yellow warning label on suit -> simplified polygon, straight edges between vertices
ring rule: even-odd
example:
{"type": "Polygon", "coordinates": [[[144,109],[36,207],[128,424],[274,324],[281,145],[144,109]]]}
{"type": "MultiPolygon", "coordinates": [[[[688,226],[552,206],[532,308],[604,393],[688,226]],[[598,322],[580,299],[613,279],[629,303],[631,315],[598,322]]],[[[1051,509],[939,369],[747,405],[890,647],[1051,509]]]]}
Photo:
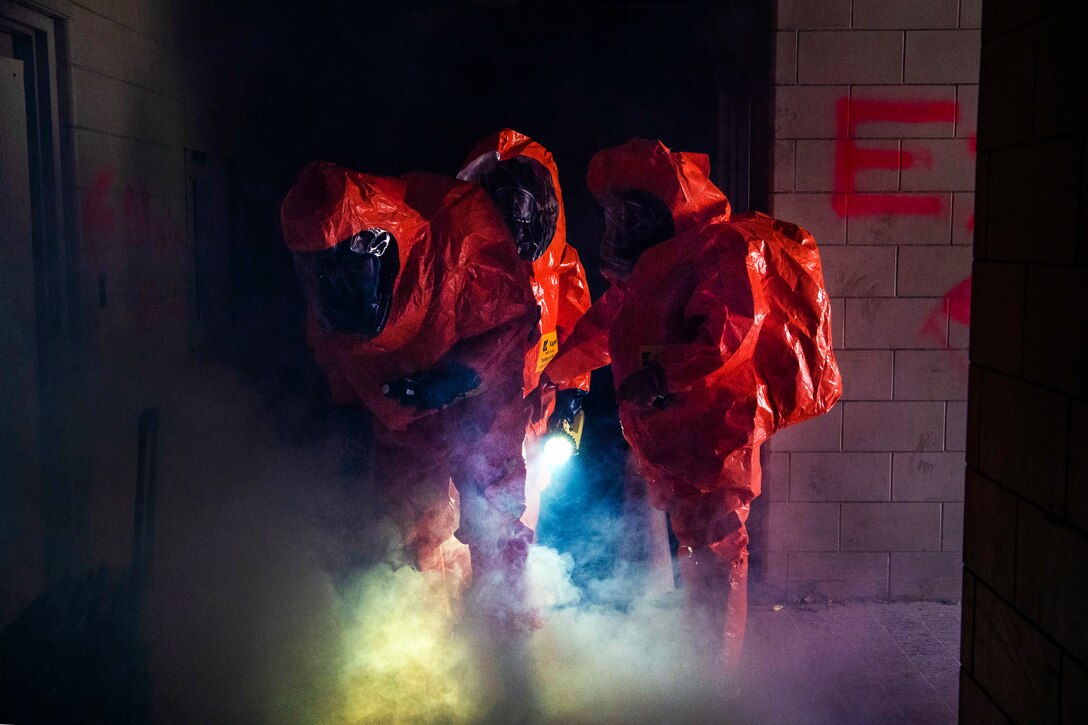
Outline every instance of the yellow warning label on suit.
{"type": "Polygon", "coordinates": [[[669,347],[666,345],[649,345],[640,347],[640,368],[646,368],[663,352],[669,347]]]}
{"type": "Polygon", "coordinates": [[[540,342],[536,372],[541,373],[557,354],[558,350],[558,345],[557,332],[554,330],[543,335],[540,342]]]}

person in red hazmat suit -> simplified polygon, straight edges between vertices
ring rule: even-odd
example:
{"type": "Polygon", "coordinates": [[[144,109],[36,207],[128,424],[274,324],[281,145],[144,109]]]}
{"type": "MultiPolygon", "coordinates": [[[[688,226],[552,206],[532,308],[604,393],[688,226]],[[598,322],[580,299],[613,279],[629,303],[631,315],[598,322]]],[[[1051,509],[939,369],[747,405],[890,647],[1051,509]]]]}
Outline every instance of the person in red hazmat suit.
{"type": "Polygon", "coordinates": [[[521,445],[528,412],[521,393],[521,373],[526,341],[534,339],[538,309],[507,229],[487,195],[475,185],[429,174],[410,174],[397,179],[362,174],[330,163],[315,162],[303,169],[280,209],[282,228],[309,305],[308,338],[318,363],[326,373],[335,403],[368,408],[374,420],[374,474],[386,510],[403,531],[407,549],[423,570],[444,570],[443,544],[454,532],[456,517],[447,486],[452,478],[460,496],[460,520],[455,535],[470,551],[473,586],[483,614],[514,622],[524,613],[522,573],[532,532],[519,521],[524,509],[524,468],[521,445]]]}
{"type": "Polygon", "coordinates": [[[530,264],[530,281],[533,294],[540,309],[539,340],[527,348],[524,364],[524,395],[531,404],[532,415],[526,431],[525,450],[529,466],[527,485],[527,509],[523,521],[534,529],[539,512],[540,494],[550,478],[550,472],[540,461],[540,440],[547,432],[573,428],[576,437],[580,438],[580,412],[589,388],[590,377],[588,369],[576,373],[560,387],[541,382],[541,372],[564,345],[578,320],[590,306],[591,300],[585,272],[576,249],[566,241],[566,223],[557,167],[550,153],[531,138],[511,129],[505,129],[478,142],[470,153],[458,178],[480,184],[494,201],[512,235],[519,257],[530,264]]]}
{"type": "Polygon", "coordinates": [[[760,491],[759,445],[776,430],[827,411],[841,395],[841,381],[832,351],[829,305],[815,241],[804,229],[760,214],[732,216],[727,198],[710,180],[708,158],[702,154],[673,152],[660,142],[638,139],[596,153],[588,169],[588,185],[605,210],[606,228],[601,244],[602,270],[612,285],[582,319],[544,374],[561,383],[584,370],[611,363],[623,432],[649,485],[652,504],[668,512],[677,539],[686,606],[701,645],[725,673],[736,668],[746,627],[747,534],[745,525],[751,501],[760,491]]]}

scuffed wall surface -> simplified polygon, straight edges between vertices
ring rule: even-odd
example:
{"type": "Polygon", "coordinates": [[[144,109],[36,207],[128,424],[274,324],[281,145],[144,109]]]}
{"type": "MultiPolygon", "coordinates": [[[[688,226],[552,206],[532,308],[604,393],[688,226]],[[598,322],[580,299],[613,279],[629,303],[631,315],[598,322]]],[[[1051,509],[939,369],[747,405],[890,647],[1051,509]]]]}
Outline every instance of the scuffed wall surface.
{"type": "Polygon", "coordinates": [[[763,530],[753,538],[767,583],[794,596],[958,599],[960,592],[965,411],[978,69],[980,4],[977,0],[931,0],[920,3],[890,3],[873,0],[779,0],[777,12],[772,214],[810,229],[820,245],[828,290],[833,298],[835,344],[844,379],[844,398],[831,414],[779,434],[770,442],[764,463],[765,499],[753,515],[763,530]]]}
{"type": "MultiPolygon", "coordinates": [[[[82,461],[74,517],[82,532],[77,536],[77,564],[127,566],[131,544],[136,458],[136,420],[141,408],[157,405],[163,394],[198,382],[189,360],[200,329],[194,297],[196,267],[193,192],[194,170],[210,178],[212,173],[192,164],[194,150],[202,152],[205,165],[221,164],[229,133],[215,90],[216,76],[210,72],[217,29],[216,11],[211,3],[151,0],[112,0],[108,2],[48,0],[45,10],[59,20],[60,67],[63,138],[71,152],[63,189],[73,218],[69,243],[74,249],[72,316],[79,370],[78,433],[82,461]],[[188,376],[176,372],[184,362],[188,376]]],[[[229,245],[222,186],[213,190],[212,220],[204,225],[205,241],[223,252],[229,245]]]]}

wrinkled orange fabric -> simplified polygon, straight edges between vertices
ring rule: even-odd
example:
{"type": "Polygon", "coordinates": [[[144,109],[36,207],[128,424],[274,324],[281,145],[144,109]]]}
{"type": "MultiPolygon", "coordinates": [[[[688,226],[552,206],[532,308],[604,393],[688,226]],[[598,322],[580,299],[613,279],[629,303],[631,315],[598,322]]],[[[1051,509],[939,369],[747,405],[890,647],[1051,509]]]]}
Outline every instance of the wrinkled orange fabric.
{"type": "Polygon", "coordinates": [[[483,378],[477,396],[507,383],[509,348],[516,348],[520,357],[530,336],[523,329],[526,319],[537,317],[526,270],[513,249],[506,228],[485,193],[474,185],[431,174],[411,174],[395,179],[364,174],[317,161],[304,169],[281,209],[281,222],[289,250],[307,252],[331,247],[365,228],[380,228],[391,232],[397,241],[401,261],[388,320],[381,334],[372,340],[322,330],[312,315],[308,319],[308,338],[321,367],[327,372],[335,403],[360,404],[372,412],[379,426],[394,431],[439,411],[419,411],[403,406],[382,393],[383,383],[430,368],[457,346],[456,359],[474,369],[483,378]]]}
{"type": "Polygon", "coordinates": [[[590,190],[598,195],[616,187],[648,190],[664,200],[673,214],[676,236],[642,253],[629,279],[612,278],[612,285],[581,320],[545,373],[560,383],[579,371],[611,363],[616,387],[651,360],[662,368],[670,399],[665,409],[620,403],[624,432],[663,503],[689,493],[712,491],[728,468],[748,469],[747,453],[778,429],[827,411],[841,395],[841,381],[832,348],[830,309],[815,241],[803,228],[759,214],[732,216],[726,196],[711,183],[706,155],[671,151],[660,142],[639,139],[599,152],[591,161],[588,177],[590,190]]]}
{"type": "MultiPolygon", "coordinates": [[[[558,202],[558,217],[554,234],[543,254],[531,263],[530,279],[534,296],[541,311],[539,324],[540,340],[526,351],[524,370],[524,393],[528,398],[538,387],[541,374],[538,363],[541,358],[541,345],[552,332],[556,333],[559,349],[563,349],[577,322],[590,306],[591,298],[585,272],[576,250],[566,240],[566,222],[558,171],[551,153],[529,137],[511,129],[504,129],[477,143],[468,156],[459,178],[475,178],[474,167],[487,160],[502,161],[522,157],[538,162],[549,172],[558,202]]],[[[528,429],[531,437],[546,433],[547,422],[554,408],[556,391],[550,388],[537,391],[540,397],[534,401],[533,418],[528,429]]],[[[575,372],[562,387],[589,390],[590,368],[575,372]]]]}
{"type": "Polygon", "coordinates": [[[528,413],[520,385],[526,341],[535,339],[537,305],[531,293],[526,265],[519,259],[504,223],[482,188],[434,174],[415,173],[395,179],[364,174],[320,161],[305,167],[283,203],[280,220],[287,245],[292,251],[309,252],[328,248],[362,230],[379,227],[394,234],[401,260],[387,324],[374,339],[327,331],[310,314],[307,334],[317,361],[328,377],[334,402],[367,408],[374,416],[376,476],[387,499],[388,510],[404,531],[406,541],[421,561],[454,532],[447,484],[451,477],[461,494],[461,525],[457,536],[473,550],[474,578],[480,578],[479,563],[502,563],[513,587],[518,587],[530,533],[517,521],[524,508],[524,468],[521,445],[528,413]],[[454,360],[475,370],[482,382],[468,398],[441,410],[415,410],[386,396],[381,387],[389,381],[421,372],[444,360],[454,360]]]}
{"type": "MultiPolygon", "coordinates": [[[[545,372],[559,382],[578,371],[611,363],[616,389],[632,374],[652,363],[660,366],[669,398],[663,408],[619,401],[623,432],[649,485],[653,504],[669,512],[695,596],[707,600],[714,586],[745,588],[748,538],[745,526],[751,500],[760,492],[759,445],[778,429],[828,411],[841,394],[841,381],[832,348],[830,310],[815,242],[802,228],[760,214],[732,215],[726,196],[710,181],[706,155],[671,151],[659,141],[635,139],[595,154],[588,172],[588,187],[598,197],[611,190],[627,188],[648,191],[665,201],[673,216],[676,236],[642,253],[628,278],[611,278],[612,285],[588,311],[545,372]]],[[[744,607],[731,599],[723,629],[735,646],[725,659],[735,661],[744,629],[744,607]]]]}

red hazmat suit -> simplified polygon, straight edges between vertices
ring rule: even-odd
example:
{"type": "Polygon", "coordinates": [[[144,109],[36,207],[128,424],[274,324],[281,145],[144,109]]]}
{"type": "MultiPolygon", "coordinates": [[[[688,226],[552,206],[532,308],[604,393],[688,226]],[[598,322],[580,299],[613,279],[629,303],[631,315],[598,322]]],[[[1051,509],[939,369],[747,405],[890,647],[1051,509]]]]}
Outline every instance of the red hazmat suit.
{"type": "MultiPolygon", "coordinates": [[[[501,162],[517,159],[527,163],[537,175],[544,177],[539,188],[548,198],[541,201],[554,215],[545,238],[540,241],[539,256],[531,261],[530,280],[533,294],[540,309],[539,340],[526,350],[524,369],[524,393],[531,406],[532,414],[526,433],[526,455],[532,464],[537,454],[536,441],[547,432],[549,420],[556,406],[557,389],[553,384],[540,385],[541,372],[564,346],[576,323],[591,305],[591,299],[585,272],[576,249],[566,241],[566,222],[557,167],[551,155],[543,146],[517,131],[505,129],[480,141],[469,154],[458,178],[478,183],[501,162]]],[[[523,519],[531,528],[536,526],[540,493],[551,473],[531,465],[527,494],[527,512],[523,519]]],[[[572,374],[561,388],[589,391],[590,374],[588,368],[572,374]]]]}
{"type": "Polygon", "coordinates": [[[366,175],[323,162],[306,166],[282,205],[281,220],[287,245],[296,255],[296,266],[305,278],[308,255],[343,246],[343,241],[370,229],[390,232],[400,259],[384,325],[374,337],[339,332],[319,322],[322,303],[309,292],[308,338],[316,358],[328,378],[335,402],[368,408],[375,420],[375,475],[389,511],[405,533],[407,545],[424,569],[442,566],[441,544],[452,534],[456,519],[447,488],[451,476],[460,494],[460,526],[455,534],[471,551],[474,588],[489,588],[508,604],[520,605],[522,570],[531,533],[518,520],[524,508],[524,466],[521,454],[522,433],[528,416],[519,381],[526,342],[535,336],[536,304],[529,290],[527,270],[518,260],[506,228],[486,195],[477,186],[430,174],[412,174],[396,179],[366,175]],[[406,405],[388,393],[402,379],[455,366],[475,373],[477,385],[444,407],[406,405]]]}
{"type": "MultiPolygon", "coordinates": [[[[539,257],[532,261],[530,278],[533,294],[541,311],[539,325],[540,341],[527,350],[524,369],[524,392],[527,398],[537,389],[543,370],[563,346],[577,322],[590,306],[591,300],[585,272],[575,248],[567,243],[565,215],[557,167],[551,155],[543,146],[517,131],[505,129],[480,141],[470,153],[458,178],[475,182],[489,165],[510,159],[519,158],[535,162],[550,178],[557,208],[554,233],[539,257]]],[[[539,435],[545,431],[548,417],[554,408],[555,390],[542,391],[539,407],[535,411],[531,431],[539,435]]],[[[562,387],[588,391],[590,377],[588,368],[573,375],[562,387]]]]}
{"type": "Polygon", "coordinates": [[[594,155],[588,174],[589,188],[601,201],[622,190],[647,192],[664,203],[671,217],[673,237],[644,249],[626,275],[604,265],[612,285],[582,319],[545,374],[560,382],[576,372],[611,362],[624,433],[649,484],[653,505],[668,511],[681,548],[681,570],[693,615],[717,630],[727,667],[735,667],[744,632],[749,504],[760,491],[759,445],[778,429],[827,411],[841,394],[841,383],[831,346],[830,310],[815,242],[802,228],[759,214],[732,217],[726,196],[711,183],[706,155],[672,152],[660,142],[637,139],[594,155]]]}

